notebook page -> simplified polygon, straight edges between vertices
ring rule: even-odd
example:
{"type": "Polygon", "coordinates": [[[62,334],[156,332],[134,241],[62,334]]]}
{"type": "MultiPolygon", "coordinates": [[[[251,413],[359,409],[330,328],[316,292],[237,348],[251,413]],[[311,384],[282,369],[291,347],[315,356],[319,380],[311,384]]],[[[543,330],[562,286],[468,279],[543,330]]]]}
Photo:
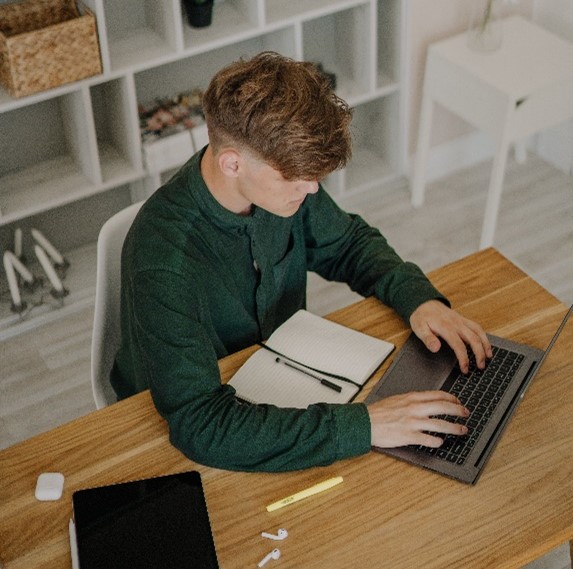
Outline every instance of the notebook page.
{"type": "Polygon", "coordinates": [[[277,355],[264,349],[260,349],[248,359],[246,363],[237,371],[229,383],[236,389],[239,398],[255,403],[267,403],[282,407],[305,408],[312,403],[344,403],[349,401],[359,389],[355,386],[327,378],[334,383],[338,383],[343,390],[339,393],[323,385],[316,379],[276,361],[277,355]]]}
{"type": "Polygon", "coordinates": [[[304,310],[299,310],[272,334],[266,344],[278,352],[310,367],[346,377],[362,385],[391,352],[395,345],[330,321],[304,310]]]}

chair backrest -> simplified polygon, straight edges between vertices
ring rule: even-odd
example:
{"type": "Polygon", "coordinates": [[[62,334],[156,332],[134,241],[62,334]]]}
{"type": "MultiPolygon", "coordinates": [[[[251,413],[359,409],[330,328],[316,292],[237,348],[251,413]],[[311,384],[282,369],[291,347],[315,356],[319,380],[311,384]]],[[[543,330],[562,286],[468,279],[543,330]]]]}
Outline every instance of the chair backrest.
{"type": "Polygon", "coordinates": [[[127,233],[133,221],[143,202],[138,202],[118,212],[105,222],[100,231],[97,244],[97,261],[95,306],[91,353],[91,379],[94,399],[98,410],[116,401],[116,396],[110,382],[110,373],[120,342],[120,311],[121,255],[122,247],[127,233]]]}

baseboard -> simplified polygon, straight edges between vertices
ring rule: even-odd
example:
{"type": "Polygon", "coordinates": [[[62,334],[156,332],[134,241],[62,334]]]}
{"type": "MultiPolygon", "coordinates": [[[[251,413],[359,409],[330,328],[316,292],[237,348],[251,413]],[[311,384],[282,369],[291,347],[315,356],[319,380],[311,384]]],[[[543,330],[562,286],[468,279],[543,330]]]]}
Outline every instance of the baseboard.
{"type": "MultiPolygon", "coordinates": [[[[437,180],[462,169],[473,166],[483,161],[492,159],[494,155],[494,143],[492,138],[482,132],[476,131],[430,149],[426,177],[427,182],[437,180]]],[[[573,122],[569,122],[534,136],[527,141],[527,148],[561,171],[569,175],[573,174],[573,122]]],[[[415,155],[411,155],[408,161],[408,177],[412,179],[415,155]]]]}
{"type": "Polygon", "coordinates": [[[539,134],[536,141],[536,152],[541,158],[558,169],[569,175],[573,175],[573,121],[569,121],[568,123],[564,123],[539,134]]]}
{"type": "MultiPolygon", "coordinates": [[[[457,171],[477,164],[493,157],[494,151],[493,140],[484,133],[476,131],[437,146],[430,148],[426,176],[427,182],[442,178],[457,171]]],[[[413,175],[415,156],[411,155],[408,162],[408,176],[411,180],[413,175]]]]}

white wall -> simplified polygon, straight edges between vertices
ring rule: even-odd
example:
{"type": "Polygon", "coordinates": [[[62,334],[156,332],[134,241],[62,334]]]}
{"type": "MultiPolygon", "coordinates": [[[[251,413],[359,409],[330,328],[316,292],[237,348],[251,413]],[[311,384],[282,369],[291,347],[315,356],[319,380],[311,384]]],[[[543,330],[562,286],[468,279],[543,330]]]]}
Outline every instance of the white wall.
{"type": "MultiPolygon", "coordinates": [[[[573,175],[573,120],[543,133],[537,137],[537,151],[543,158],[562,170],[573,175]]],[[[569,41],[573,41],[573,0],[534,0],[534,19],[540,24],[569,41]]]]}
{"type": "Polygon", "coordinates": [[[573,41],[573,0],[534,0],[534,17],[536,21],[567,39],[573,41]]]}

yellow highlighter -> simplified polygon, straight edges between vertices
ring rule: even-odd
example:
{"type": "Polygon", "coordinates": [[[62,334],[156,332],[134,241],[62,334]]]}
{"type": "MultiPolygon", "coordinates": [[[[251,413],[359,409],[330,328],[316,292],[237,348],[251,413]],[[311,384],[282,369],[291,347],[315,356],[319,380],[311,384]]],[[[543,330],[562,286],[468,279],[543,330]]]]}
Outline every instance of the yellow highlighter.
{"type": "Polygon", "coordinates": [[[269,505],[265,508],[269,512],[279,509],[285,506],[301,500],[331,488],[339,484],[343,481],[343,478],[339,476],[326,480],[315,485],[269,505]]]}

